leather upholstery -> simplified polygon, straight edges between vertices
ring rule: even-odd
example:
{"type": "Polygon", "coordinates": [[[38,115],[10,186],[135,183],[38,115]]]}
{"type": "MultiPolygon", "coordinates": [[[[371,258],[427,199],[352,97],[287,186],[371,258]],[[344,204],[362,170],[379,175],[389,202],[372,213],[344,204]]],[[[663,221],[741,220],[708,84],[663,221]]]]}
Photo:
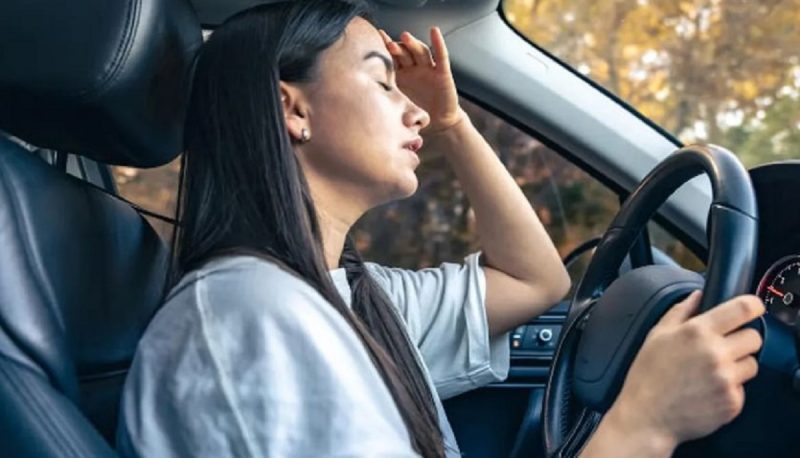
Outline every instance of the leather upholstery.
{"type": "Polygon", "coordinates": [[[192,8],[185,0],[82,0],[78,2],[45,0],[2,0],[0,6],[0,129],[37,146],[83,155],[105,163],[145,167],[167,163],[181,151],[183,118],[190,90],[189,77],[194,57],[202,42],[201,32],[192,8]]]}
{"type": "MultiPolygon", "coordinates": [[[[146,221],[126,204],[63,173],[6,139],[0,139],[0,244],[3,248],[3,262],[0,266],[0,325],[10,342],[0,343],[0,351],[8,358],[42,373],[52,385],[69,399],[76,402],[91,401],[91,386],[102,386],[122,377],[141,333],[161,298],[167,257],[166,247],[146,221]],[[80,394],[78,379],[83,378],[89,393],[80,394]],[[13,353],[5,351],[11,345],[20,351],[13,353]]],[[[86,405],[93,410],[98,406],[86,405]]]]}
{"type": "Polygon", "coordinates": [[[52,166],[28,149],[5,137],[4,131],[36,146],[61,149],[116,164],[161,165],[180,153],[183,119],[193,57],[201,42],[201,27],[185,0],[81,0],[79,8],[74,2],[51,0],[1,0],[0,5],[0,251],[0,454],[11,456],[112,456],[120,391],[139,338],[161,302],[168,259],[167,247],[148,223],[130,205],[52,166]]]}

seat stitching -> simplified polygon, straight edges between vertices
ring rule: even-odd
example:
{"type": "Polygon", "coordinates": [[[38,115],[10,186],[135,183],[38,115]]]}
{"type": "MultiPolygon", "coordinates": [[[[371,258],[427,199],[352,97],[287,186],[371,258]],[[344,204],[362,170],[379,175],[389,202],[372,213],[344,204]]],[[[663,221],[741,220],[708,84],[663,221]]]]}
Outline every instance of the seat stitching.
{"type": "Polygon", "coordinates": [[[63,433],[53,421],[52,423],[53,416],[43,411],[44,407],[28,388],[25,383],[19,383],[4,364],[0,364],[0,371],[18,394],[20,394],[24,401],[36,411],[37,417],[40,421],[39,424],[49,432],[52,438],[59,442],[58,445],[70,450],[73,456],[80,456],[73,443],[69,438],[67,434],[58,434],[63,433]]]}
{"type": "Polygon", "coordinates": [[[111,83],[118,73],[124,62],[129,56],[128,52],[134,39],[139,18],[139,15],[135,14],[140,8],[141,4],[141,0],[137,0],[128,3],[124,25],[125,34],[118,43],[108,70],[103,76],[99,84],[94,87],[90,87],[78,94],[80,100],[88,100],[102,93],[111,83]]]}

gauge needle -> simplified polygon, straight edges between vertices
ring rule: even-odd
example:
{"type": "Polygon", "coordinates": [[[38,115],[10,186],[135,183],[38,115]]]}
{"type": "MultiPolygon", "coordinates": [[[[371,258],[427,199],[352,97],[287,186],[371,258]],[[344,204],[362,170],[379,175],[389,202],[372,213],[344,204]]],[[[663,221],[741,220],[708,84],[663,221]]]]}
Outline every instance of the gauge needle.
{"type": "Polygon", "coordinates": [[[773,286],[769,286],[767,289],[774,294],[775,294],[780,297],[783,297],[785,294],[779,291],[775,288],[773,286]]]}

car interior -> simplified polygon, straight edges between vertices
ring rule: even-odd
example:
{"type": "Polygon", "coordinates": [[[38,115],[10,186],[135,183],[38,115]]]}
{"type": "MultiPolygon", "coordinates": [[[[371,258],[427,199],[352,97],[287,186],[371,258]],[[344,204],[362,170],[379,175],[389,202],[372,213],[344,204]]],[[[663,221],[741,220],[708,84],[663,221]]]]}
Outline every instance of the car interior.
{"type": "MultiPolygon", "coordinates": [[[[800,161],[781,161],[746,170],[734,154],[718,145],[686,145],[632,108],[508,26],[499,0],[373,0],[374,21],[394,37],[405,29],[422,38],[430,26],[440,26],[448,42],[455,79],[462,97],[536,137],[620,195],[621,206],[605,232],[578,245],[563,259],[568,266],[586,254],[589,264],[570,296],[510,335],[511,365],[508,379],[444,401],[462,453],[471,457],[576,456],[619,390],[625,373],[649,329],[673,302],[697,288],[704,288],[704,309],[740,293],[759,294],[770,312],[752,325],[764,336],[759,375],[746,386],[747,403],[740,417],[708,437],[679,447],[676,456],[799,456],[795,425],[800,424],[800,323],[790,290],[800,288],[800,215],[786,206],[800,191],[800,161]],[[659,222],[706,264],[701,273],[686,270],[650,242],[646,225],[651,218],[659,222]]],[[[118,192],[111,167],[147,169],[168,164],[182,152],[182,125],[191,84],[193,61],[206,36],[230,15],[265,0],[75,0],[4,0],[0,5],[0,360],[0,455],[52,457],[116,456],[114,444],[120,393],[138,341],[163,298],[169,258],[169,245],[147,217],[170,222],[173,215],[162,215],[130,202],[118,192]]]]}

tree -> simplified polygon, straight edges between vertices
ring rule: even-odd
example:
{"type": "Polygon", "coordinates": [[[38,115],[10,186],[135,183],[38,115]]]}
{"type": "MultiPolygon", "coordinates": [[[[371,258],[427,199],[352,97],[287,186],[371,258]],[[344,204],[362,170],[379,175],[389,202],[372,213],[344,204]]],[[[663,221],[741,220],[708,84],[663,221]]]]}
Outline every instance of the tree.
{"type": "MultiPolygon", "coordinates": [[[[800,89],[800,27],[800,0],[762,0],[758,2],[742,0],[613,0],[598,2],[588,0],[505,0],[503,6],[510,23],[534,42],[553,53],[629,102],[647,116],[688,142],[699,140],[721,144],[737,152],[745,145],[730,142],[741,138],[728,130],[740,131],[742,124],[751,130],[759,128],[758,117],[786,91],[800,89]]],[[[768,150],[740,154],[749,166],[772,156],[768,150]]],[[[787,130],[798,130],[795,123],[784,125],[787,130]]]]}

